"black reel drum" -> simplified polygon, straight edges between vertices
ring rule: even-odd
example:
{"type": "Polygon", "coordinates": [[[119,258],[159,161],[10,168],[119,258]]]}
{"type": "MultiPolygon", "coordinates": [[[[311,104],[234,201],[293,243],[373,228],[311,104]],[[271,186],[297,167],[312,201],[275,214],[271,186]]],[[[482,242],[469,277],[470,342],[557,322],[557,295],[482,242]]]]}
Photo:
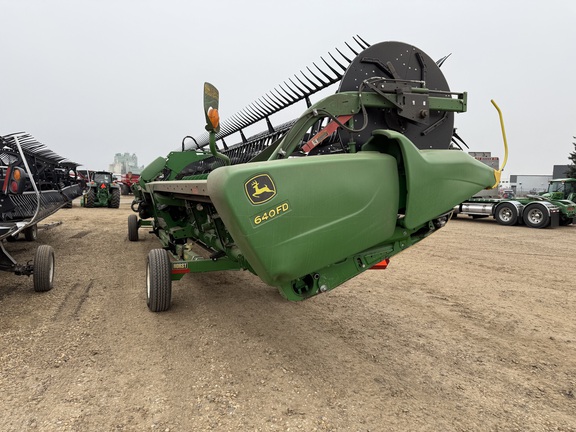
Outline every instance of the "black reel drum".
{"type": "MultiPolygon", "coordinates": [[[[376,91],[362,82],[368,79],[372,82],[385,87],[387,92],[400,94],[405,89],[416,87],[426,88],[431,91],[450,92],[449,87],[438,65],[425,53],[412,45],[392,41],[372,45],[357,56],[348,67],[340,83],[338,92],[357,91],[362,84],[364,91],[376,91]],[[381,76],[382,80],[372,79],[381,76]]],[[[376,108],[366,108],[368,119],[366,128],[359,132],[351,132],[339,129],[341,143],[346,143],[353,139],[358,149],[368,140],[375,129],[389,129],[400,132],[408,138],[420,149],[449,149],[453,133],[454,113],[431,110],[421,115],[409,115],[407,110],[401,110],[397,108],[380,109],[376,108]]],[[[353,130],[359,130],[366,121],[362,112],[353,117],[354,123],[353,130]]],[[[440,93],[433,96],[451,97],[440,93]]]]}

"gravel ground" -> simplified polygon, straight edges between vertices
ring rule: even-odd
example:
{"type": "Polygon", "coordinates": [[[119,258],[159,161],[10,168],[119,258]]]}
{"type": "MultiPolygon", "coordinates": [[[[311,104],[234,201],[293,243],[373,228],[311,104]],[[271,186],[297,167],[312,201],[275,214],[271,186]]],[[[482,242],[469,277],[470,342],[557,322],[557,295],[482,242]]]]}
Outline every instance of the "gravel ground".
{"type": "MultiPolygon", "coordinates": [[[[0,282],[0,422],[2,431],[207,431],[385,431],[576,431],[576,265],[576,225],[544,230],[499,226],[493,221],[461,218],[451,221],[443,230],[394,258],[386,271],[370,271],[328,293],[300,303],[289,303],[249,272],[223,272],[189,275],[174,284],[172,309],[156,314],[148,311],[145,300],[145,262],[148,251],[159,246],[157,239],[142,229],[137,243],[127,241],[128,200],[123,199],[120,209],[84,209],[75,201],[73,209],[62,209],[43,223],[61,221],[62,225],[40,230],[37,244],[52,244],[56,254],[56,286],[51,292],[34,293],[30,278],[3,273],[0,282]]],[[[21,261],[32,259],[35,245],[22,240],[6,246],[21,261]]]]}

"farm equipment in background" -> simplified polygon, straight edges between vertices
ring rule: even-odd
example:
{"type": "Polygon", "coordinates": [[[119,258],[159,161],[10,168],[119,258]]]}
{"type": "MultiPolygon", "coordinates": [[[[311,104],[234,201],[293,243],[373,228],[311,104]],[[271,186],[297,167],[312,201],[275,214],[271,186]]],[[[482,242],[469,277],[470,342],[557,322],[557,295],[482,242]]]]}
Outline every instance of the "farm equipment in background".
{"type": "Polygon", "coordinates": [[[576,216],[576,179],[553,179],[549,181],[548,191],[539,195],[534,194],[523,197],[515,197],[513,190],[504,190],[502,198],[493,198],[477,195],[468,199],[453,208],[453,217],[460,215],[467,215],[475,219],[492,217],[501,225],[511,226],[523,224],[531,228],[542,228],[562,226],[566,226],[574,223],[576,216]]]}
{"type": "Polygon", "coordinates": [[[35,291],[48,291],[53,287],[54,265],[54,250],[48,245],[42,245],[37,248],[33,263],[19,264],[6,249],[4,240],[13,242],[22,233],[27,241],[35,241],[37,236],[38,223],[69,203],[75,198],[81,195],[81,190],[76,173],[77,164],[54,153],[27,133],[17,133],[0,137],[1,144],[0,155],[1,183],[0,198],[0,270],[28,276],[33,275],[33,283],[35,291]]]}
{"type": "Polygon", "coordinates": [[[86,189],[82,199],[82,205],[87,208],[100,207],[119,208],[121,195],[120,187],[115,180],[112,173],[104,171],[96,171],[92,173],[90,181],[86,185],[86,189]]]}
{"type": "Polygon", "coordinates": [[[122,174],[121,177],[120,182],[121,194],[124,195],[129,195],[132,191],[132,186],[137,183],[138,183],[139,178],[139,174],[134,174],[131,172],[126,173],[128,174],[122,174]]]}
{"type": "Polygon", "coordinates": [[[389,258],[429,236],[447,223],[455,205],[480,190],[498,185],[501,172],[490,168],[456,148],[453,133],[454,112],[466,112],[467,93],[451,93],[438,64],[417,47],[398,42],[384,42],[371,46],[359,37],[353,39],[360,49],[347,45],[356,57],[350,59],[341,52],[329,62],[322,58],[325,68],[308,68],[308,74],[300,73],[220,125],[218,89],[206,82],[203,89],[207,132],[193,139],[194,144],[155,160],[142,171],[134,192],[133,210],[137,213],[128,217],[128,239],[138,241],[138,227],[147,226],[159,239],[163,248],[150,250],[147,260],[147,303],[150,311],[161,312],[171,307],[171,283],[188,273],[238,269],[247,269],[294,302],[328,291],[374,266],[385,268],[389,258]],[[303,99],[308,107],[299,118],[273,127],[269,116],[303,99]],[[338,82],[338,92],[312,104],[308,96],[338,82]],[[266,130],[246,139],[244,128],[264,120],[266,130]],[[240,143],[229,146],[223,139],[237,132],[240,143]]]}

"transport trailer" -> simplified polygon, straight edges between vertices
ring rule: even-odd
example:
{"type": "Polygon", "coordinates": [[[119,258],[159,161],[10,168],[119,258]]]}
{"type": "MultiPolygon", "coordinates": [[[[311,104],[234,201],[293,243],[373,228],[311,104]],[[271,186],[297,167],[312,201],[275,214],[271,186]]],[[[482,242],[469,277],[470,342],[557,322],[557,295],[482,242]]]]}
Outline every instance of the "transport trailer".
{"type": "Polygon", "coordinates": [[[576,214],[576,205],[573,201],[576,197],[576,179],[552,179],[549,183],[548,191],[541,195],[529,195],[524,198],[506,199],[472,198],[454,207],[453,216],[461,214],[477,218],[493,217],[500,225],[514,225],[523,224],[532,228],[543,228],[569,225],[575,222],[576,214]]]}

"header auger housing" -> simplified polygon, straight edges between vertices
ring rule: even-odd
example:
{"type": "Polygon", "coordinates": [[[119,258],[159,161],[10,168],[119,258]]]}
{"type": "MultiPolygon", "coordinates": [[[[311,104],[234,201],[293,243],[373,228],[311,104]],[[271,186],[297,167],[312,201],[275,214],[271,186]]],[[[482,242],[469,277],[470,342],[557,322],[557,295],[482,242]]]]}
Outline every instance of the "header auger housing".
{"type": "Polygon", "coordinates": [[[150,226],[164,247],[153,251],[148,255],[147,276],[148,307],[153,311],[166,310],[170,304],[172,280],[180,279],[185,273],[246,268],[280,291],[288,300],[301,300],[329,290],[411,246],[445,225],[455,205],[480,190],[495,185],[495,171],[454,147],[452,139],[454,113],[466,111],[466,93],[451,93],[437,64],[418,48],[398,42],[385,42],[370,46],[360,39],[355,39],[362,49],[352,60],[336,60],[328,72],[313,72],[267,95],[227,121],[220,122],[218,115],[218,92],[211,84],[205,83],[206,134],[194,138],[194,148],[170,153],[166,158],[158,158],[143,170],[135,194],[133,209],[140,216],[131,215],[128,222],[129,240],[138,240],[138,226],[150,226]],[[298,119],[273,127],[269,117],[272,113],[299,100],[307,100],[312,93],[334,82],[340,82],[338,92],[310,105],[298,119]],[[266,120],[268,130],[247,139],[242,129],[259,120],[266,120]],[[222,139],[238,131],[242,142],[229,147],[222,139]]]}

